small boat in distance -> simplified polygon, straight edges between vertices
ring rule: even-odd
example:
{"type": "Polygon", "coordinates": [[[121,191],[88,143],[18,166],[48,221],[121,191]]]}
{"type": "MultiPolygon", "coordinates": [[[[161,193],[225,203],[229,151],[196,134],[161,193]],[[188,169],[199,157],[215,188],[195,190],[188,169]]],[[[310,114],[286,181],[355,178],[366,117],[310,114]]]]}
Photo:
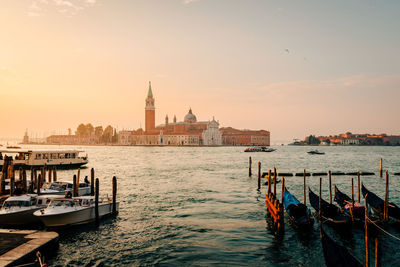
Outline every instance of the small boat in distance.
{"type": "Polygon", "coordinates": [[[0,150],[0,169],[4,164],[4,160],[5,156],[11,156],[13,159],[14,169],[17,169],[21,167],[25,169],[35,168],[39,168],[44,166],[51,167],[56,167],[59,169],[78,168],[88,163],[88,156],[79,156],[79,152],[80,153],[84,151],[72,150],[53,150],[43,151],[21,150],[0,150]]]}
{"type": "Polygon", "coordinates": [[[322,155],[326,153],[322,152],[318,151],[320,150],[314,150],[312,151],[308,151],[307,153],[311,155],[322,155]]]}
{"type": "Polygon", "coordinates": [[[7,146],[7,149],[19,149],[22,147],[16,146],[7,146]]]}
{"type": "MultiPolygon", "coordinates": [[[[84,196],[86,197],[66,198],[60,198],[52,200],[46,208],[34,212],[34,215],[38,217],[47,227],[61,227],[88,223],[95,220],[95,196],[84,196]]],[[[113,206],[112,200],[108,197],[99,197],[99,205],[98,209],[99,213],[99,217],[101,217],[112,214],[113,206]]],[[[118,212],[119,201],[116,204],[116,209],[118,212]]]]}
{"type": "Polygon", "coordinates": [[[310,210],[308,209],[306,205],[301,203],[288,191],[286,187],[285,188],[283,202],[285,210],[289,216],[290,220],[294,223],[295,226],[300,227],[311,227],[314,223],[314,219],[312,218],[310,210]]]}
{"type": "Polygon", "coordinates": [[[272,152],[276,151],[276,149],[270,148],[264,147],[266,146],[261,146],[263,147],[250,147],[245,149],[244,152],[272,152]]]}

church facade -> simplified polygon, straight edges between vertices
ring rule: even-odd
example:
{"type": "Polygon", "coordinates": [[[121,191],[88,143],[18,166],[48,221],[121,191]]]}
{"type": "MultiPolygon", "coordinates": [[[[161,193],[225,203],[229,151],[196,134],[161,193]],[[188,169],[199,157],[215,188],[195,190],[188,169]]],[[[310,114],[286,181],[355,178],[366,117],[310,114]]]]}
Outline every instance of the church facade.
{"type": "Polygon", "coordinates": [[[219,122],[214,119],[207,121],[198,121],[196,116],[190,108],[183,121],[178,122],[175,114],[171,123],[167,114],[164,123],[156,126],[155,121],[155,102],[150,81],[147,97],[145,100],[145,129],[140,128],[136,130],[128,131],[125,130],[118,133],[118,143],[121,145],[144,145],[173,146],[210,146],[233,145],[269,145],[270,140],[268,131],[237,130],[232,128],[219,128],[219,122]],[[249,140],[248,144],[243,142],[236,142],[235,139],[240,141],[238,134],[242,138],[249,140]],[[224,131],[221,129],[230,129],[224,131]]]}

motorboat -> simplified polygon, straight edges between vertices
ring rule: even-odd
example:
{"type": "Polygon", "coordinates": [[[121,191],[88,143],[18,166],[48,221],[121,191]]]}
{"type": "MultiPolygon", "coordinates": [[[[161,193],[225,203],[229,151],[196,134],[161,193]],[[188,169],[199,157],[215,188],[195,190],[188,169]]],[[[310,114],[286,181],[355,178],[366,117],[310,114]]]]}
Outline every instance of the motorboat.
{"type": "Polygon", "coordinates": [[[39,168],[45,166],[50,168],[55,167],[59,169],[63,169],[78,168],[88,163],[88,156],[79,156],[79,154],[85,151],[73,150],[50,150],[46,151],[18,150],[0,150],[0,168],[4,165],[4,161],[6,156],[11,156],[13,160],[14,169],[17,169],[21,167],[25,169],[35,168],[39,168]]]}
{"type": "Polygon", "coordinates": [[[27,194],[25,195],[11,196],[6,199],[0,209],[0,225],[8,225],[6,226],[15,225],[24,225],[28,224],[39,223],[40,219],[33,215],[34,212],[42,208],[46,207],[48,203],[50,203],[51,199],[55,198],[60,196],[49,195],[43,196],[38,196],[34,194],[27,194]]]}
{"type": "MultiPolygon", "coordinates": [[[[69,181],[57,181],[55,182],[49,183],[45,183],[42,187],[40,191],[41,194],[63,195],[65,195],[67,191],[72,193],[73,189],[73,182],[69,181]]],[[[79,189],[78,196],[83,196],[90,195],[91,193],[91,186],[89,183],[83,182],[79,182],[79,189]]]]}
{"type": "Polygon", "coordinates": [[[264,147],[266,146],[261,146],[263,147],[250,147],[245,149],[244,152],[272,152],[276,151],[276,149],[270,148],[264,147]]]}
{"type": "MultiPolygon", "coordinates": [[[[82,197],[53,199],[47,207],[34,212],[34,216],[37,216],[44,223],[46,227],[61,227],[88,223],[96,219],[95,210],[95,196],[84,196],[82,197]]],[[[99,197],[98,207],[99,217],[101,217],[112,214],[113,204],[111,198],[107,197],[99,197]]],[[[116,209],[118,212],[119,201],[116,204],[116,209]]]]}
{"type": "Polygon", "coordinates": [[[308,151],[307,153],[311,155],[324,155],[325,153],[318,150],[314,150],[312,151],[308,151]]]}

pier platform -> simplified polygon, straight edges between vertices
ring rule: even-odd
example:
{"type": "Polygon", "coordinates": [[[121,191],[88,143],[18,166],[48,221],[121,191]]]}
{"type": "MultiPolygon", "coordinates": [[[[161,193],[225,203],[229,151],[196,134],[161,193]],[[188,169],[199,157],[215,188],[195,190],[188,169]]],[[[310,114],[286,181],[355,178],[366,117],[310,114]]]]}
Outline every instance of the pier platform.
{"type": "Polygon", "coordinates": [[[13,266],[29,262],[34,262],[36,257],[36,252],[40,251],[42,255],[47,255],[52,253],[58,248],[59,242],[59,235],[55,232],[46,232],[34,230],[22,230],[0,229],[0,267],[7,266],[13,266]]]}

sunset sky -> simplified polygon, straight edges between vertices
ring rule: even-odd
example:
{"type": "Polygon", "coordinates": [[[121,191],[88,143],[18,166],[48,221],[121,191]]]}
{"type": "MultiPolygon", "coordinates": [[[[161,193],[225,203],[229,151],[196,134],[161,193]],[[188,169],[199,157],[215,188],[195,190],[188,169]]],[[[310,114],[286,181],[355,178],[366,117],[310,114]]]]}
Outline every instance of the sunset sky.
{"type": "Polygon", "coordinates": [[[0,12],[0,138],[13,137],[22,138],[24,131],[40,136],[53,133],[66,134],[68,128],[75,129],[80,122],[104,126],[111,124],[120,130],[144,127],[144,107],[149,81],[151,81],[156,103],[156,124],[162,124],[167,113],[171,119],[174,114],[182,121],[190,106],[199,120],[208,120],[215,116],[222,126],[231,126],[237,128],[263,129],[271,131],[272,143],[302,138],[309,134],[326,135],[343,132],[400,134],[400,1],[353,0],[317,1],[194,0],[1,0],[0,12]]]}

